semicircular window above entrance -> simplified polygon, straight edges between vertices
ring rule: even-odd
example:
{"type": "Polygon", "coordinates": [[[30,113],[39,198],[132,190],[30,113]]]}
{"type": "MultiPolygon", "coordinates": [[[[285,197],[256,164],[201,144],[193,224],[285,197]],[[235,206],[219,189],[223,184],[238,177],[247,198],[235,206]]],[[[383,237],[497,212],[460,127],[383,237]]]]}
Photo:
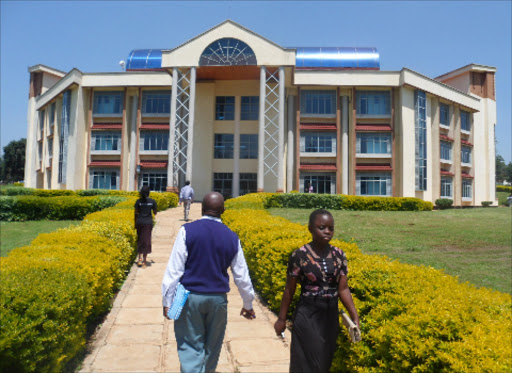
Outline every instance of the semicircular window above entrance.
{"type": "Polygon", "coordinates": [[[256,57],[252,49],[245,43],[237,39],[231,38],[222,38],[224,39],[219,39],[209,45],[203,52],[200,58],[199,65],[202,66],[223,66],[246,65],[257,65],[256,57]]]}

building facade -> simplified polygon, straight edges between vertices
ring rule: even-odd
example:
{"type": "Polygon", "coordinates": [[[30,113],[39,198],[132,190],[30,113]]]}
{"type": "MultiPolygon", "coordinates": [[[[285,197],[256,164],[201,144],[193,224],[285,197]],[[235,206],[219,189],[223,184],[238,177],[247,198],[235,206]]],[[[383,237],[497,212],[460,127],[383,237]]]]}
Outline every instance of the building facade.
{"type": "Polygon", "coordinates": [[[232,198],[252,192],[307,192],[311,185],[314,193],[416,197],[432,202],[439,198],[452,198],[455,206],[474,205],[495,200],[495,154],[494,127],[496,123],[495,67],[472,64],[433,79],[406,68],[399,71],[381,71],[378,51],[373,48],[284,48],[231,21],[225,22],[173,49],[165,50],[134,50],[129,55],[124,72],[84,73],[75,68],[67,73],[42,65],[29,67],[30,81],[25,186],[47,189],[108,189],[137,190],[146,183],[154,191],[177,190],[190,180],[199,199],[212,189],[232,198]]]}

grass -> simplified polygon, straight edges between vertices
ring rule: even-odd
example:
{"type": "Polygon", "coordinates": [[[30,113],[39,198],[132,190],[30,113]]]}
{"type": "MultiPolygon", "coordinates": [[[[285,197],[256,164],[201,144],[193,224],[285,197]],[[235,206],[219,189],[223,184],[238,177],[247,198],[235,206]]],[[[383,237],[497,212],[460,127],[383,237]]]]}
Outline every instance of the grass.
{"type": "Polygon", "coordinates": [[[65,228],[71,225],[78,225],[82,221],[70,220],[55,221],[45,220],[40,221],[12,222],[0,222],[0,256],[5,257],[12,250],[15,248],[25,246],[30,244],[32,240],[36,238],[41,233],[46,233],[54,231],[60,228],[65,228]]]}
{"type": "Polygon", "coordinates": [[[506,205],[507,199],[510,194],[511,193],[505,192],[496,192],[496,196],[498,199],[498,204],[499,206],[506,205]]]}
{"type": "MultiPolygon", "coordinates": [[[[486,287],[512,294],[512,259],[511,238],[512,208],[495,208],[453,209],[427,212],[332,211],[336,226],[335,237],[343,240],[356,242],[363,253],[384,255],[404,263],[429,266],[443,270],[448,274],[456,276],[463,282],[467,281],[480,287],[486,287]]],[[[311,210],[299,209],[270,209],[271,214],[282,216],[294,222],[306,224],[311,210]]]]}

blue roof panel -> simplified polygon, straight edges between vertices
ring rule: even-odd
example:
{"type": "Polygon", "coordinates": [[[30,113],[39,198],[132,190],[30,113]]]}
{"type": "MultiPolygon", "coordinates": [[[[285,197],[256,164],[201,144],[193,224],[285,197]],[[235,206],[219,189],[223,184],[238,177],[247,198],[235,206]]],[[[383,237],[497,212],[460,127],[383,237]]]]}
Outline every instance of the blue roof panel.
{"type": "Polygon", "coordinates": [[[154,69],[160,69],[162,60],[162,49],[140,49],[138,50],[132,50],[129,55],[126,66],[126,70],[154,69]]]}
{"type": "Polygon", "coordinates": [[[296,50],[296,68],[341,69],[380,69],[380,57],[376,48],[335,47],[298,47],[296,50]]]}

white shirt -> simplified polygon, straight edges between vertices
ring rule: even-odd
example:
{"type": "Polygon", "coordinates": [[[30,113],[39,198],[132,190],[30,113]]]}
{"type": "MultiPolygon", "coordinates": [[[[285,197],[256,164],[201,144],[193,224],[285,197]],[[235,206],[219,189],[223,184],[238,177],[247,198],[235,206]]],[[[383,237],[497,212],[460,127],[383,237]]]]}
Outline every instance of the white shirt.
{"type": "MultiPolygon", "coordinates": [[[[178,232],[173,248],[164,276],[162,284],[162,301],[164,307],[170,307],[172,303],[176,287],[179,281],[183,275],[185,270],[185,265],[188,255],[188,251],[186,245],[186,232],[183,225],[178,232]]],[[[252,302],[255,298],[254,291],[240,241],[238,239],[238,251],[231,263],[230,267],[232,272],[234,281],[239,291],[243,301],[243,308],[248,310],[252,308],[252,302]]],[[[216,221],[222,224],[221,219],[209,216],[203,216],[202,219],[208,219],[216,221]]]]}

